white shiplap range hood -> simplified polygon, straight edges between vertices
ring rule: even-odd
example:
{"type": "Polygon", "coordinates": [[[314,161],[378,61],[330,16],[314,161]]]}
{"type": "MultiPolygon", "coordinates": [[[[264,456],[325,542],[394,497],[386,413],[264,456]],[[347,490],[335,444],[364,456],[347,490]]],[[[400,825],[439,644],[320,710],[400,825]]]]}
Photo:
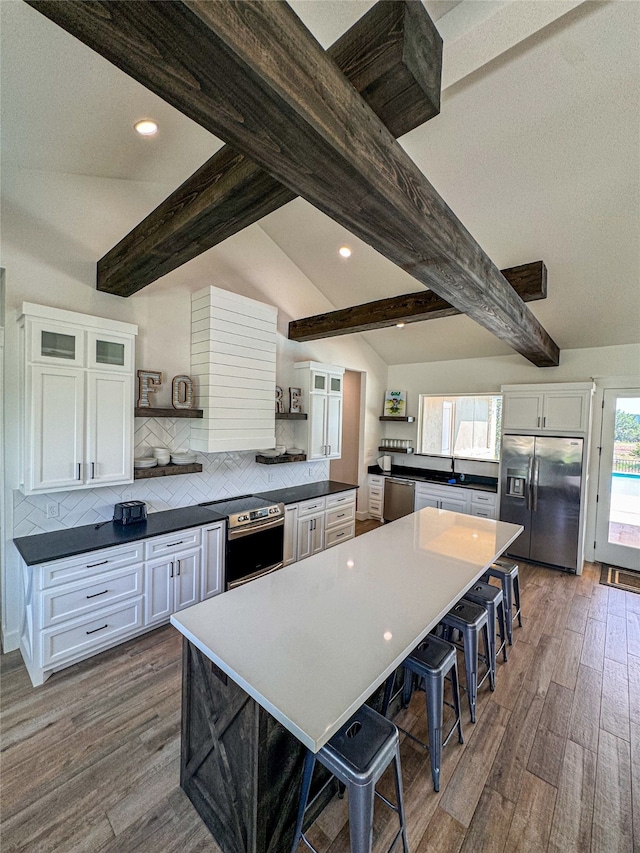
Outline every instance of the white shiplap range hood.
{"type": "Polygon", "coordinates": [[[210,286],[192,294],[191,367],[199,407],[204,410],[203,419],[191,423],[191,449],[204,452],[217,452],[251,450],[275,446],[276,329],[277,308],[240,295],[210,286]]]}

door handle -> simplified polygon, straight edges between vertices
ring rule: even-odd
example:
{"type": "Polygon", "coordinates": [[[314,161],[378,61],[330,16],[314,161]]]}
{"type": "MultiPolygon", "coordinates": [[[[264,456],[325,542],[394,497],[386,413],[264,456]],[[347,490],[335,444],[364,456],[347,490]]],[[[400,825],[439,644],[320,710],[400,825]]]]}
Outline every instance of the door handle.
{"type": "Polygon", "coordinates": [[[537,511],[538,497],[538,490],[539,468],[539,461],[540,460],[536,459],[534,464],[533,485],[533,512],[537,511]]]}
{"type": "Polygon", "coordinates": [[[526,508],[527,510],[531,509],[531,493],[533,486],[532,475],[533,477],[533,465],[534,461],[533,456],[529,458],[528,468],[526,488],[526,508]]]}
{"type": "Polygon", "coordinates": [[[91,479],[94,479],[95,477],[95,463],[93,462],[91,462],[91,479]]]}
{"type": "Polygon", "coordinates": [[[82,478],[81,473],[81,463],[77,463],[77,475],[76,479],[79,480],[83,479],[82,478]]]}
{"type": "Polygon", "coordinates": [[[174,566],[173,561],[170,565],[171,569],[170,570],[170,578],[173,578],[174,576],[174,566]]]}
{"type": "Polygon", "coordinates": [[[180,576],[181,570],[181,560],[178,560],[177,563],[177,576],[180,576]]]}

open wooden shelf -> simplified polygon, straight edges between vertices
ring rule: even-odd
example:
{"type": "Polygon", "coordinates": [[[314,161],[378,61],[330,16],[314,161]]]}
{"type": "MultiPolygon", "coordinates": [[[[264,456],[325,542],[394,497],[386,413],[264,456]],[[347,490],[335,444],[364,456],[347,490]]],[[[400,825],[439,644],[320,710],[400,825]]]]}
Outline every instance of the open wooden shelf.
{"type": "Polygon", "coordinates": [[[295,462],[306,461],[307,457],[306,454],[298,454],[294,455],[285,453],[275,457],[269,456],[264,456],[260,454],[257,454],[255,459],[256,463],[263,464],[281,464],[295,462]]]}
{"type": "Polygon", "coordinates": [[[404,448],[400,448],[379,446],[377,451],[381,451],[385,453],[399,453],[410,454],[414,453],[414,447],[404,448]]]}
{"type": "Polygon", "coordinates": [[[202,464],[198,463],[179,465],[173,463],[165,466],[157,466],[149,468],[134,469],[134,479],[141,479],[162,477],[203,472],[203,468],[202,464]]]}
{"type": "Polygon", "coordinates": [[[283,413],[275,412],[275,419],[300,420],[304,420],[308,418],[307,413],[293,413],[289,412],[287,413],[283,413]]]}
{"type": "Polygon", "coordinates": [[[203,409],[178,409],[172,408],[135,407],[134,412],[134,417],[174,418],[203,418],[203,409]]]}
{"type": "Polygon", "coordinates": [[[380,421],[396,422],[401,422],[412,423],[416,420],[414,416],[383,416],[378,417],[380,421]]]}

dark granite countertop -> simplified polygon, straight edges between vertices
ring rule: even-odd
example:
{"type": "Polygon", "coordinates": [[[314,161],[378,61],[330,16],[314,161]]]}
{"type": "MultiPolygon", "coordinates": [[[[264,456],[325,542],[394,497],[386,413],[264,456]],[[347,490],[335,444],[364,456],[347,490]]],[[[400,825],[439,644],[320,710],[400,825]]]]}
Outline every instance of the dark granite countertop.
{"type": "Polygon", "coordinates": [[[207,508],[196,505],[165,511],[150,513],[146,521],[128,525],[115,524],[111,522],[98,526],[94,524],[71,528],[30,536],[15,538],[14,542],[20,554],[27,565],[33,565],[74,556],[83,553],[107,548],[169,533],[188,528],[201,526],[225,519],[225,517],[207,508]]]}
{"type": "Polygon", "coordinates": [[[291,504],[349,490],[358,489],[357,485],[344,483],[336,481],[329,480],[272,491],[256,493],[259,498],[266,498],[275,502],[281,502],[285,504],[291,504]]]}
{"type": "MultiPolygon", "coordinates": [[[[174,532],[183,529],[200,526],[227,519],[224,515],[215,512],[213,508],[195,505],[171,510],[150,513],[145,522],[128,525],[115,524],[110,522],[97,525],[93,524],[13,539],[15,544],[26,565],[35,565],[174,532]]],[[[288,504],[358,488],[356,485],[332,481],[324,481],[270,492],[255,493],[259,497],[288,504]]]]}
{"type": "Polygon", "coordinates": [[[435,484],[497,493],[498,485],[496,478],[473,475],[465,475],[464,483],[459,481],[460,475],[453,475],[448,472],[431,471],[403,466],[392,466],[391,472],[383,472],[379,466],[375,465],[368,467],[368,473],[374,475],[395,477],[414,480],[418,482],[427,482],[435,484]],[[456,482],[448,482],[455,476],[456,482]]]}

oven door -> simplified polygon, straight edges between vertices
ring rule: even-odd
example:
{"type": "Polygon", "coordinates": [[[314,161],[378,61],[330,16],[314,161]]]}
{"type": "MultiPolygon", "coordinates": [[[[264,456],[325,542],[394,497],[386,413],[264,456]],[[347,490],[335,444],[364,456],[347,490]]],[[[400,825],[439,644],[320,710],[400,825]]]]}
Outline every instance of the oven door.
{"type": "Polygon", "coordinates": [[[226,589],[231,589],[283,567],[284,519],[273,522],[268,522],[245,529],[231,531],[228,537],[226,560],[226,589]]]}

